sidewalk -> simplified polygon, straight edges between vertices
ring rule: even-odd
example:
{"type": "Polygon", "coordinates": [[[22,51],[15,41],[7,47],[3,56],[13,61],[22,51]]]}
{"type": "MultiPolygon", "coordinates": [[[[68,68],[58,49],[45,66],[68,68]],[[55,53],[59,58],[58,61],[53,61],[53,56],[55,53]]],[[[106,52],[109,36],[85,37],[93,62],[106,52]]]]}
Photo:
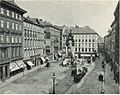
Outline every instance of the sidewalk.
{"type": "MultiPolygon", "coordinates": [[[[18,79],[28,74],[40,69],[39,70],[42,71],[44,69],[45,66],[37,66],[37,67],[33,67],[31,70],[27,70],[11,77],[4,82],[0,81],[0,88],[4,87],[6,85],[12,82],[13,81],[18,79]],[[42,68],[41,68],[42,67],[42,68]]],[[[59,61],[52,61],[50,63],[60,62],[59,61]]],[[[60,60],[61,61],[61,60],[60,60]]]]}

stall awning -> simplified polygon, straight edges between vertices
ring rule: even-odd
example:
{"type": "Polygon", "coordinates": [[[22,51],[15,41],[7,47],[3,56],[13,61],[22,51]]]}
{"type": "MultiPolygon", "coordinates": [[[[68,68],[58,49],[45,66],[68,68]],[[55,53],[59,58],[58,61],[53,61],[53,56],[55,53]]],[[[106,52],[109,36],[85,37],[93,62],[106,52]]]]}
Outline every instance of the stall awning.
{"type": "Polygon", "coordinates": [[[20,69],[21,68],[25,68],[26,66],[22,60],[18,60],[20,61],[16,61],[16,62],[20,69]]]}
{"type": "Polygon", "coordinates": [[[16,70],[20,69],[16,63],[15,62],[11,62],[10,64],[10,68],[11,72],[16,70]]]}
{"type": "Polygon", "coordinates": [[[27,64],[30,66],[34,66],[34,65],[31,61],[27,61],[27,64]]]}
{"type": "Polygon", "coordinates": [[[60,55],[58,56],[62,56],[62,54],[61,53],[57,53],[60,55]]]}
{"type": "Polygon", "coordinates": [[[43,56],[42,58],[41,56],[42,61],[46,61],[43,56]]]}

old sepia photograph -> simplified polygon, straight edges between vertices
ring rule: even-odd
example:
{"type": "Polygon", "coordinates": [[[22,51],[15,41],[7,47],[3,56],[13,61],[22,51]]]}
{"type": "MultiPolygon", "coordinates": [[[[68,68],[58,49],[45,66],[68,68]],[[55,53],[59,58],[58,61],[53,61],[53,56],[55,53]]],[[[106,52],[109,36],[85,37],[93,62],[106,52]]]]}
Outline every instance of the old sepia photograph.
{"type": "Polygon", "coordinates": [[[0,94],[64,94],[119,94],[120,88],[120,72],[119,74],[120,68],[119,64],[120,62],[120,5],[120,0],[0,0],[0,94]]]}

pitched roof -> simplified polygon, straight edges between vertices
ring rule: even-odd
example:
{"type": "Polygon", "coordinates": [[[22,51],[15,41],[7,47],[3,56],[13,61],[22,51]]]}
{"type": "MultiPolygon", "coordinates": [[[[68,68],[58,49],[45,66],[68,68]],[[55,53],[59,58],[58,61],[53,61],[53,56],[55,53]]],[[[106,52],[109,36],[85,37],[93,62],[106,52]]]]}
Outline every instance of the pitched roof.
{"type": "Polygon", "coordinates": [[[6,5],[16,9],[22,12],[22,13],[26,13],[27,11],[24,10],[17,5],[14,1],[15,0],[1,0],[1,3],[7,4],[6,5]]]}
{"type": "Polygon", "coordinates": [[[96,33],[95,30],[94,30],[88,26],[84,26],[86,27],[76,27],[72,29],[72,33],[88,33],[86,34],[91,33],[89,34],[93,33],[96,33]]]}

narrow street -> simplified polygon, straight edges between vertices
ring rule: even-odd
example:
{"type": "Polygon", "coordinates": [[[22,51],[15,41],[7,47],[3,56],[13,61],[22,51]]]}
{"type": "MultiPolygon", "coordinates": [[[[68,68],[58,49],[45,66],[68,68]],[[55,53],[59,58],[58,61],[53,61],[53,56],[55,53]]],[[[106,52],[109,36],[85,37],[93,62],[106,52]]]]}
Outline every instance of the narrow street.
{"type": "Polygon", "coordinates": [[[57,73],[56,74],[56,78],[58,78],[55,80],[64,78],[67,74],[66,73],[62,73],[68,70],[69,68],[70,67],[65,67],[59,66],[60,62],[58,63],[52,63],[50,68],[49,69],[45,68],[43,70],[35,71],[27,75],[24,75],[26,76],[19,78],[21,79],[16,80],[11,83],[7,85],[2,88],[0,88],[0,94],[9,94],[7,93],[12,94],[45,94],[49,93],[49,90],[52,86],[52,82],[53,82],[51,77],[52,77],[53,72],[57,73]]]}

